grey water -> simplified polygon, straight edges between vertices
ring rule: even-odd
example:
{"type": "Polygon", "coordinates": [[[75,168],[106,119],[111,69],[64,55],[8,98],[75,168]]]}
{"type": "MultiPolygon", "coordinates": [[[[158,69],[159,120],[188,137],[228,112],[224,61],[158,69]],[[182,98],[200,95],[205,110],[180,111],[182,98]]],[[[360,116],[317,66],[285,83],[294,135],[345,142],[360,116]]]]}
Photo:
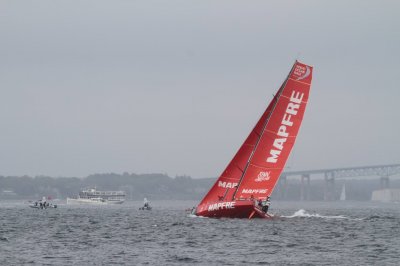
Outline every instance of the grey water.
{"type": "Polygon", "coordinates": [[[214,219],[194,217],[187,214],[184,209],[194,206],[197,202],[179,201],[168,201],[152,202],[153,211],[139,211],[142,202],[130,202],[117,206],[73,206],[60,204],[59,208],[43,210],[29,208],[25,202],[2,202],[0,204],[0,265],[187,265],[191,264],[204,265],[341,265],[400,265],[400,204],[382,204],[367,202],[272,202],[271,211],[283,217],[274,220],[246,219],[214,219]]]}

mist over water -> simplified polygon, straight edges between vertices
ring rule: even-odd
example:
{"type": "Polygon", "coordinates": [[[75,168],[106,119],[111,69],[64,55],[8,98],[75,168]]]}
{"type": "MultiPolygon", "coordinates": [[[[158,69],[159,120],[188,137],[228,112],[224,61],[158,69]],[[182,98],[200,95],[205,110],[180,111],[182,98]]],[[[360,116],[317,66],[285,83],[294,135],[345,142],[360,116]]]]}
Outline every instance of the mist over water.
{"type": "Polygon", "coordinates": [[[399,204],[319,202],[273,202],[271,211],[283,217],[275,220],[215,219],[193,217],[185,213],[184,209],[195,205],[197,202],[179,201],[152,202],[153,211],[138,211],[141,202],[128,202],[124,205],[97,207],[60,205],[58,209],[39,210],[30,208],[22,202],[1,202],[0,207],[0,265],[36,264],[53,265],[122,265],[184,265],[188,264],[211,265],[232,265],[255,264],[288,265],[294,264],[321,265],[398,265],[400,238],[400,217],[399,204]]]}

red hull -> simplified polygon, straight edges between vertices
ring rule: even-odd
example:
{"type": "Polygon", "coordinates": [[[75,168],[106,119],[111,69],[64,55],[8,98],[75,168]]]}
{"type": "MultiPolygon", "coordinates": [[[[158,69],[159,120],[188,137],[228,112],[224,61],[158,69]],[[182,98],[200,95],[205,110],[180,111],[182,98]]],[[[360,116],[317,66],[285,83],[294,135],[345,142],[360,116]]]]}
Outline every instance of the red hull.
{"type": "Polygon", "coordinates": [[[247,219],[256,218],[263,218],[270,219],[274,217],[263,212],[259,207],[254,204],[254,201],[248,200],[243,200],[241,201],[223,202],[219,202],[207,205],[203,205],[198,207],[196,213],[197,216],[200,216],[214,218],[249,218],[247,219]]]}

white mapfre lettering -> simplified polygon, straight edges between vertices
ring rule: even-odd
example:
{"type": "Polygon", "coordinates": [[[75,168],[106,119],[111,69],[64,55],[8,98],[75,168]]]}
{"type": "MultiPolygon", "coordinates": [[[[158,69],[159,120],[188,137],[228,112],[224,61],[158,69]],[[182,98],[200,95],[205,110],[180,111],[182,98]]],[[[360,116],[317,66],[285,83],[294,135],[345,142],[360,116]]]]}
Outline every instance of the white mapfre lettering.
{"type": "Polygon", "coordinates": [[[223,209],[233,209],[235,206],[235,202],[222,202],[218,203],[212,204],[208,206],[208,211],[213,211],[223,209]]]}
{"type": "Polygon", "coordinates": [[[268,189],[243,189],[242,192],[242,194],[254,194],[263,193],[267,193],[268,189]]]}
{"type": "Polygon", "coordinates": [[[272,149],[270,150],[270,154],[266,161],[269,163],[276,163],[283,149],[289,135],[288,130],[287,132],[288,127],[293,126],[293,122],[292,117],[297,115],[299,108],[301,104],[304,93],[293,91],[288,104],[280,126],[277,132],[277,136],[274,140],[272,149]]]}
{"type": "Polygon", "coordinates": [[[218,187],[229,188],[233,188],[237,186],[238,184],[239,183],[226,182],[222,181],[218,181],[218,187]]]}

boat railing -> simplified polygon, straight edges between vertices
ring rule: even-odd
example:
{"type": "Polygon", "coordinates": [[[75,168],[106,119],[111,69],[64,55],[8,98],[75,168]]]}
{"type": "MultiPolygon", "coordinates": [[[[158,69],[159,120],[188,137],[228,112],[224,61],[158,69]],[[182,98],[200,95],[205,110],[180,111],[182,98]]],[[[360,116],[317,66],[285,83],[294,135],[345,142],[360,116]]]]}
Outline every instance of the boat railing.
{"type": "Polygon", "coordinates": [[[97,191],[89,190],[85,190],[79,193],[83,195],[88,195],[105,196],[116,195],[121,196],[125,196],[125,192],[123,191],[97,191]]]}

